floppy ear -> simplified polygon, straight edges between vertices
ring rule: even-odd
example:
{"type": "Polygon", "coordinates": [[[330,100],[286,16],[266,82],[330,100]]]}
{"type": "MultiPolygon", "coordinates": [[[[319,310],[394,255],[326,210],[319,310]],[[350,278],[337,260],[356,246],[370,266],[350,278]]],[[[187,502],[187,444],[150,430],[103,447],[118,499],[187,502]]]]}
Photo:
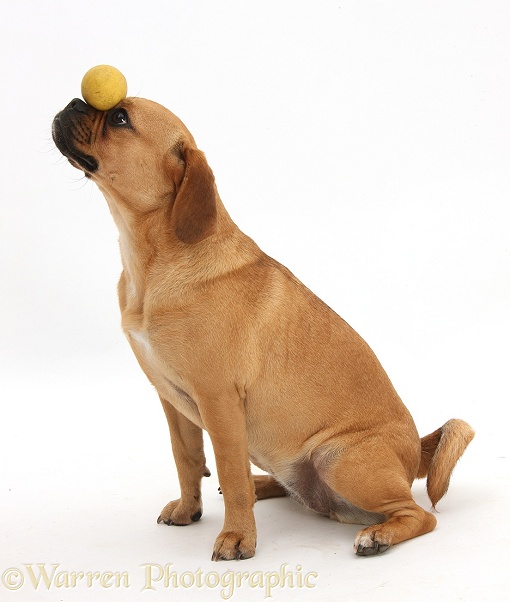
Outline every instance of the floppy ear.
{"type": "Polygon", "coordinates": [[[171,215],[171,220],[175,233],[180,240],[188,244],[198,243],[216,232],[217,224],[216,191],[213,174],[202,152],[185,144],[181,150],[186,167],[185,172],[174,202],[171,215]]]}

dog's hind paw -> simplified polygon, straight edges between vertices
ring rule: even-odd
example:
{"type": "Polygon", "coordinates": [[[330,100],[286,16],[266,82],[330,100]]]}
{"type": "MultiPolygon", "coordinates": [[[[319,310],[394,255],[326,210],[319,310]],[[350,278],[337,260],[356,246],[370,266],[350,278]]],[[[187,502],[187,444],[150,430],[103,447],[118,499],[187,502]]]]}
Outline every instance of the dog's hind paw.
{"type": "Polygon", "coordinates": [[[379,533],[376,531],[371,531],[367,529],[359,532],[354,543],[354,552],[360,556],[372,556],[380,554],[386,551],[390,547],[390,543],[383,541],[382,538],[378,537],[379,533]]]}

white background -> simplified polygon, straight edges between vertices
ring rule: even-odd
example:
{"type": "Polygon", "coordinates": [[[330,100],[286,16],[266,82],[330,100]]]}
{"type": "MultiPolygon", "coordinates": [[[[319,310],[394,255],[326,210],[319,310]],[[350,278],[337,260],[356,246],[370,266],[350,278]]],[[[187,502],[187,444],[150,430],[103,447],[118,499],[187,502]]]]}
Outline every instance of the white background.
{"type": "MultiPolygon", "coordinates": [[[[144,591],[143,563],[172,564],[178,572],[276,571],[286,562],[291,570],[319,573],[313,589],[286,586],[272,591],[274,600],[341,600],[368,596],[375,600],[495,600],[508,594],[510,553],[508,436],[510,301],[510,5],[507,1],[315,0],[84,2],[3,0],[0,6],[0,166],[1,172],[0,293],[0,570],[23,568],[26,582],[15,592],[0,584],[0,600],[221,600],[220,589],[198,587],[144,591]],[[116,230],[100,192],[62,159],[51,141],[50,126],[54,114],[80,93],[80,81],[87,68],[100,63],[115,64],[127,77],[130,93],[162,102],[183,119],[208,157],[224,202],[236,222],[267,252],[283,263],[358,330],[377,353],[424,436],[454,416],[471,422],[478,434],[455,471],[448,496],[439,503],[438,527],[433,533],[397,546],[379,558],[359,559],[351,553],[356,529],[311,515],[288,500],[271,500],[255,506],[259,538],[256,558],[239,563],[210,563],[213,542],[222,525],[222,504],[210,450],[208,454],[213,476],[204,482],[204,518],[185,530],[155,524],[160,510],[178,491],[165,421],[157,397],[136,364],[120,330],[115,290],[120,267],[116,230]],[[23,564],[60,564],[58,571],[128,571],[130,589],[33,587],[23,564]]],[[[264,600],[265,590],[245,585],[232,599],[264,600]]],[[[416,499],[428,508],[423,482],[415,485],[416,499]]]]}

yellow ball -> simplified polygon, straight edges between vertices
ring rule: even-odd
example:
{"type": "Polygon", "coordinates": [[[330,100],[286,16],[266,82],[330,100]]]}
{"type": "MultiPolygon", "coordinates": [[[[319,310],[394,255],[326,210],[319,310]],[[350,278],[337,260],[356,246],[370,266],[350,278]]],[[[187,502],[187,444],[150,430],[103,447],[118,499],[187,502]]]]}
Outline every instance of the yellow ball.
{"type": "Polygon", "coordinates": [[[107,65],[99,65],[90,69],[84,76],[81,85],[82,96],[87,103],[98,110],[105,111],[112,108],[127,96],[127,83],[125,78],[121,72],[114,67],[107,65]]]}

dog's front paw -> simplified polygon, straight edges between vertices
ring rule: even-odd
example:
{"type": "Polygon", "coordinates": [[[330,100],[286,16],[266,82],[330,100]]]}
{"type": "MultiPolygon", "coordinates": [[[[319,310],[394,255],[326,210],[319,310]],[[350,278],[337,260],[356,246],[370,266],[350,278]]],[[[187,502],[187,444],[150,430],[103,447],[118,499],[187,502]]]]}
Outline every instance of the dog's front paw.
{"type": "Polygon", "coordinates": [[[196,502],[194,499],[193,504],[185,503],[180,499],[169,502],[163,509],[157,520],[158,524],[164,523],[168,525],[185,526],[198,521],[202,515],[202,510],[200,501],[196,502]]]}
{"type": "Polygon", "coordinates": [[[213,551],[212,558],[213,561],[224,560],[239,560],[251,558],[255,555],[256,541],[256,537],[255,533],[245,533],[230,531],[222,531],[216,540],[213,551]]]}
{"type": "Polygon", "coordinates": [[[358,533],[354,543],[354,550],[357,555],[362,556],[373,556],[385,552],[390,547],[391,543],[388,538],[381,530],[377,529],[378,525],[361,530],[358,533]]]}

